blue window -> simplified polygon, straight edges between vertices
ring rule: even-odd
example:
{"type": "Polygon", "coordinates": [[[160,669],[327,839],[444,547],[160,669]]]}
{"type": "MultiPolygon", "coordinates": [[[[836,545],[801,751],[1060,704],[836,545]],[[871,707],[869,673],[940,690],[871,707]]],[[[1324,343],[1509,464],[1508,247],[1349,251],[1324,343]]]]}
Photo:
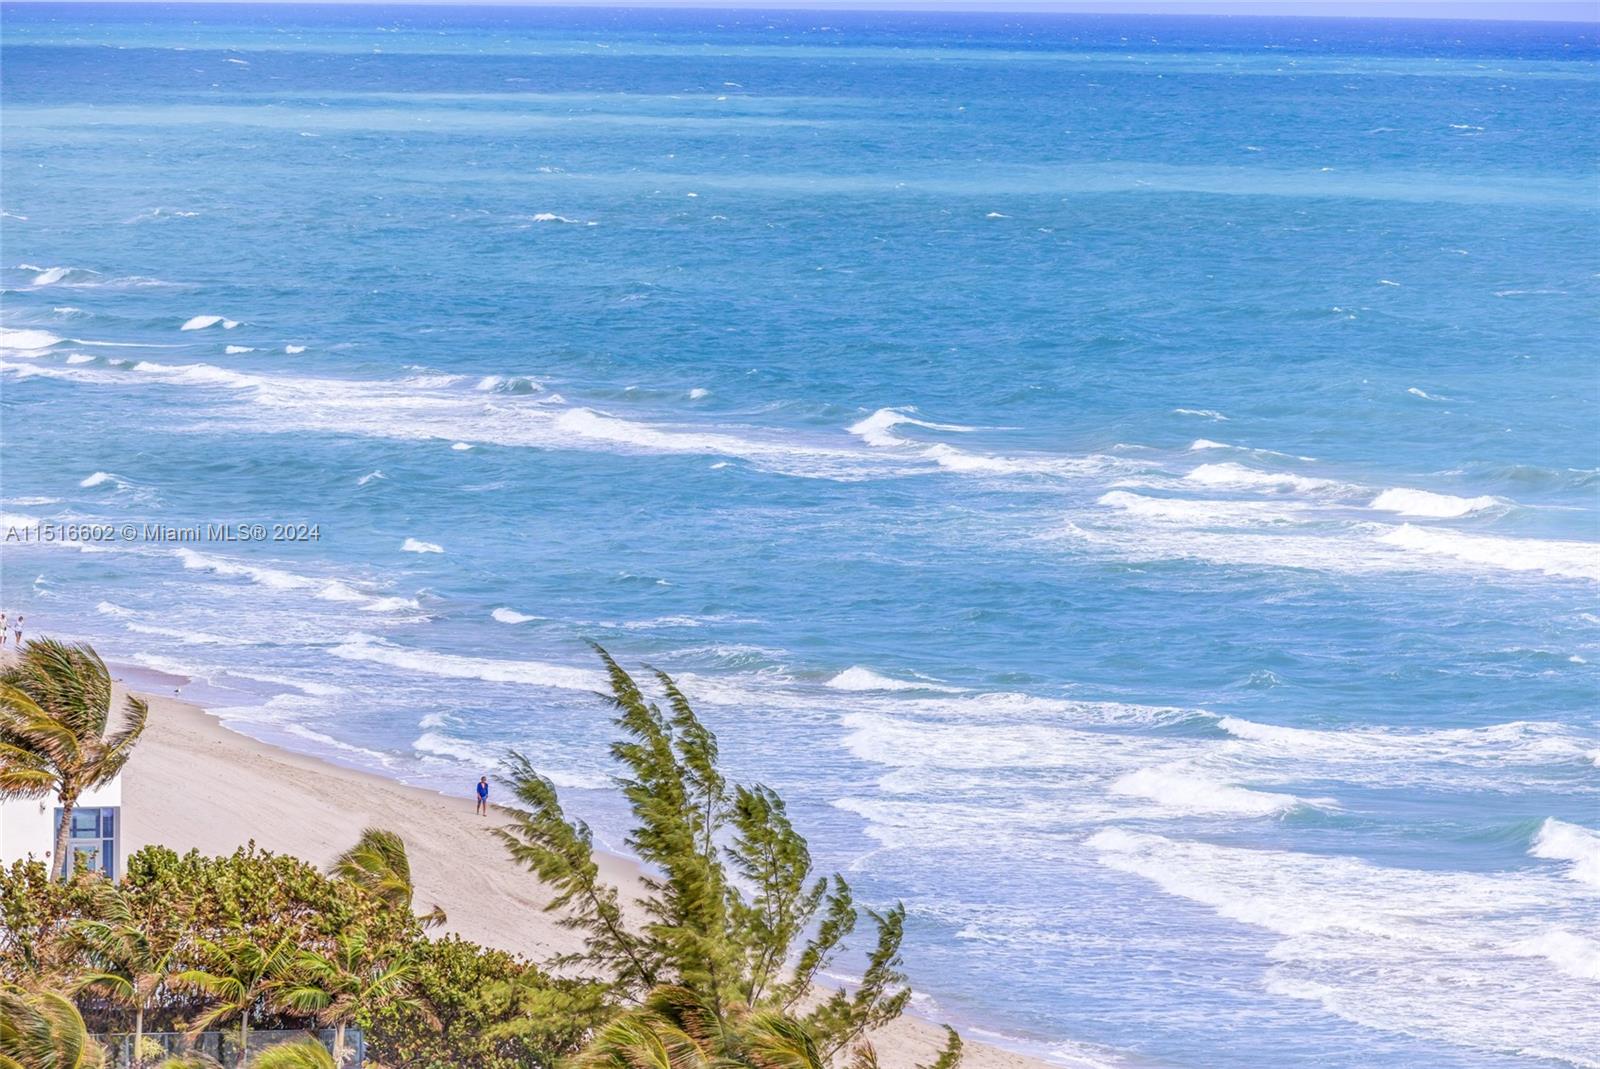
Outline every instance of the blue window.
{"type": "MultiPolygon", "coordinates": [[[[73,868],[79,863],[79,858],[89,868],[113,879],[118,875],[115,871],[118,841],[117,827],[118,807],[78,807],[73,810],[68,848],[74,856],[73,868]]],[[[54,827],[59,831],[62,813],[58,807],[55,812],[54,827]]]]}

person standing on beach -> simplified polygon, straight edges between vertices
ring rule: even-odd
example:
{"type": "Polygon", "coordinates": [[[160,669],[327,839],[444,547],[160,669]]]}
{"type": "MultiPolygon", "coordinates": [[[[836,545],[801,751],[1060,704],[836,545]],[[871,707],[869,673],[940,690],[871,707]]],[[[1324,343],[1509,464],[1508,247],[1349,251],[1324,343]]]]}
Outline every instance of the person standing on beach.
{"type": "Polygon", "coordinates": [[[476,813],[479,815],[487,815],[487,800],[489,792],[489,785],[486,777],[482,777],[476,787],[476,794],[477,798],[476,807],[476,813]]]}
{"type": "Polygon", "coordinates": [[[0,648],[5,645],[6,638],[7,616],[6,612],[0,611],[0,648]]]}
{"type": "Polygon", "coordinates": [[[19,613],[16,618],[13,625],[14,643],[19,649],[22,643],[24,616],[19,613]]]}

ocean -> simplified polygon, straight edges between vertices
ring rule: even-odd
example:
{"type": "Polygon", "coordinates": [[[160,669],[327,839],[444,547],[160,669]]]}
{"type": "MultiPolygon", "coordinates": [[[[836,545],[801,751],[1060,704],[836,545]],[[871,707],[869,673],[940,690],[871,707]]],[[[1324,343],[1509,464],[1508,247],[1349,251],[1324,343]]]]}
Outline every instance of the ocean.
{"type": "Polygon", "coordinates": [[[1600,290],[1600,52],[1594,26],[1131,16],[8,4],[3,8],[3,607],[38,630],[89,639],[112,661],[183,676],[239,732],[463,796],[510,745],[528,752],[613,847],[627,827],[605,755],[611,730],[589,641],[674,674],[720,738],[730,773],[780,790],[823,866],[843,870],[865,903],[907,903],[906,961],[921,1012],[1069,1066],[1600,1066],[1600,388],[1596,320],[1600,290]]]}

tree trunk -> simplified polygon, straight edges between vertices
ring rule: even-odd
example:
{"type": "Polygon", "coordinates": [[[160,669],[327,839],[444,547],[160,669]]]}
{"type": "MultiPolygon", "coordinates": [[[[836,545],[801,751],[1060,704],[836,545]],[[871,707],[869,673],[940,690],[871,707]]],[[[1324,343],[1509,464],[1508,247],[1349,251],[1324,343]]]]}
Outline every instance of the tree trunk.
{"type": "Polygon", "coordinates": [[[66,882],[72,876],[72,860],[69,853],[72,814],[75,807],[75,798],[63,794],[58,799],[62,810],[60,824],[56,831],[53,871],[60,882],[66,882]]]}
{"type": "Polygon", "coordinates": [[[332,1051],[333,1063],[336,1069],[343,1069],[345,1061],[345,1039],[346,1025],[342,1022],[336,1024],[332,1051]]]}
{"type": "Polygon", "coordinates": [[[239,1059],[236,1065],[242,1069],[246,1064],[248,1052],[248,1040],[249,1028],[248,1021],[249,1007],[247,1006],[241,1016],[240,1035],[240,1050],[239,1059]]]}
{"type": "Polygon", "coordinates": [[[135,1069],[140,1065],[142,1057],[142,1044],[143,1028],[144,1006],[142,1002],[136,1007],[134,1030],[134,1046],[130,1063],[135,1069]]]}

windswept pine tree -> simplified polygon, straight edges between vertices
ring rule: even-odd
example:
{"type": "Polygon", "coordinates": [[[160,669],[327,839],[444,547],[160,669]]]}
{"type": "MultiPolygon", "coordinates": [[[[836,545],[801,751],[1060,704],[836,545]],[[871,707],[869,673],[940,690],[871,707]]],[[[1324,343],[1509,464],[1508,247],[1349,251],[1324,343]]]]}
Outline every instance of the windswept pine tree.
{"type": "MultiPolygon", "coordinates": [[[[793,827],[781,798],[765,786],[729,784],[719,771],[717,742],[670,676],[654,671],[666,708],[651,700],[604,649],[595,647],[608,673],[620,739],[610,749],[621,770],[615,779],[635,817],[627,843],[649,869],[638,904],[643,923],[632,922],[618,889],[601,879],[588,826],[564,813],[555,788],[522,754],[511,752],[504,781],[516,799],[509,824],[494,831],[514,858],[558,891],[549,908],[563,912],[562,924],[586,934],[586,951],[561,960],[595,969],[631,1007],[598,1034],[581,1061],[585,1069],[648,1065],[751,1065],[771,1069],[820,1069],[848,1058],[870,1065],[874,1057],[864,1035],[901,1014],[911,994],[899,965],[905,910],[898,904],[882,913],[859,910],[844,878],[815,875],[806,839],[793,827]],[[844,950],[864,911],[875,931],[864,975],[853,991],[840,988],[818,998],[817,983],[824,969],[844,950]]],[[[954,1069],[961,1043],[953,1031],[938,1069],[954,1069]]]]}

